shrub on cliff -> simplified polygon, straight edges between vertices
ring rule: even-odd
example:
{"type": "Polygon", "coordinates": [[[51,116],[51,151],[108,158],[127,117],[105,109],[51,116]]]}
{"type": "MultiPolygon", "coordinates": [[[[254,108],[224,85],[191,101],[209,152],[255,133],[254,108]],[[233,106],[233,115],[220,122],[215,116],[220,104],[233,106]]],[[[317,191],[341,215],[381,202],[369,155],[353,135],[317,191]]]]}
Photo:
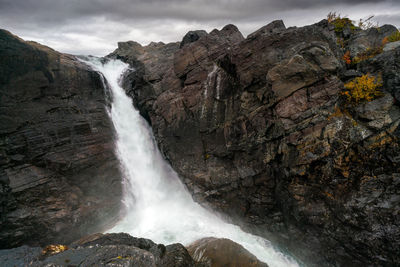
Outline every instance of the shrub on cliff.
{"type": "Polygon", "coordinates": [[[343,56],[342,58],[344,62],[345,61],[346,64],[349,65],[352,63],[351,57],[350,55],[350,51],[346,51],[346,52],[343,56]]]}
{"type": "Polygon", "coordinates": [[[357,28],[364,30],[367,30],[371,28],[378,28],[379,26],[378,22],[373,22],[374,15],[372,15],[365,19],[359,19],[358,23],[357,21],[357,26],[355,26],[356,22],[346,17],[341,17],[341,15],[335,12],[329,12],[327,16],[327,21],[335,26],[335,32],[339,33],[343,31],[345,27],[349,26],[350,30],[354,30],[357,28]]]}
{"type": "Polygon", "coordinates": [[[358,23],[358,27],[363,30],[367,30],[371,28],[379,28],[379,24],[378,22],[374,22],[373,19],[376,16],[372,15],[365,19],[359,19],[358,23]]]}
{"type": "Polygon", "coordinates": [[[353,31],[357,28],[356,27],[350,19],[345,17],[343,18],[339,17],[337,18],[330,23],[334,25],[334,29],[336,33],[341,33],[347,27],[349,27],[351,31],[353,31]]]}
{"type": "Polygon", "coordinates": [[[382,86],[382,80],[380,76],[377,78],[369,74],[365,74],[352,80],[344,85],[345,89],[342,93],[347,99],[348,102],[354,103],[358,103],[364,101],[371,101],[376,98],[383,95],[380,89],[382,86]]]}
{"type": "Polygon", "coordinates": [[[394,33],[387,37],[386,36],[383,42],[385,42],[386,37],[387,38],[387,42],[393,42],[400,41],[400,31],[396,31],[398,32],[394,32],[394,33]]]}

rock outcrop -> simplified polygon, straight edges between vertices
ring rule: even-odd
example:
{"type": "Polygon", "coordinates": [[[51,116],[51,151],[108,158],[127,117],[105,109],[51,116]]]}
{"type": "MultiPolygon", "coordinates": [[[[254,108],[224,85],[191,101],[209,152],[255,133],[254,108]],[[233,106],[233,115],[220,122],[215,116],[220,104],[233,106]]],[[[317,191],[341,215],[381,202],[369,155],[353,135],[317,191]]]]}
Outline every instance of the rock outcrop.
{"type": "Polygon", "coordinates": [[[275,21],[244,39],[235,26],[229,25],[220,31],[215,30],[206,35],[192,33],[180,44],[153,44],[144,47],[132,42],[120,43],[118,49],[110,55],[128,62],[135,70],[125,77],[124,86],[143,116],[150,122],[162,153],[179,174],[197,201],[205,203],[225,213],[251,231],[269,238],[311,266],[335,266],[394,265],[400,262],[400,238],[399,215],[400,196],[399,132],[400,48],[386,49],[382,54],[348,66],[343,58],[345,51],[350,49],[353,57],[370,46],[380,45],[381,39],[395,31],[395,27],[386,25],[378,29],[363,31],[356,28],[341,36],[328,21],[324,20],[311,26],[286,28],[281,21],[275,21]],[[344,82],[367,73],[382,77],[384,96],[370,102],[349,105],[341,94],[344,82]]]}
{"type": "Polygon", "coordinates": [[[113,150],[113,129],[106,112],[106,95],[100,75],[92,70],[72,56],[59,53],[49,48],[33,42],[26,42],[6,31],[0,29],[0,225],[0,248],[8,248],[26,244],[38,246],[48,243],[67,243],[87,234],[100,231],[114,222],[119,215],[121,194],[121,177],[117,160],[113,150]]]}
{"type": "Polygon", "coordinates": [[[72,243],[68,246],[62,245],[51,245],[44,248],[24,246],[7,250],[0,250],[0,261],[4,267],[25,266],[109,266],[171,267],[202,267],[225,266],[268,266],[257,261],[256,258],[245,250],[239,245],[231,241],[209,238],[194,243],[191,248],[204,251],[207,256],[207,262],[199,262],[194,260],[184,246],[178,243],[165,246],[161,244],[157,244],[148,239],[140,238],[136,238],[124,233],[117,234],[96,234],[85,237],[72,243]],[[229,253],[240,253],[229,259],[224,256],[218,257],[218,255],[226,255],[229,253]],[[220,259],[224,265],[218,265],[221,261],[217,262],[216,259],[220,259]],[[238,263],[237,259],[243,260],[238,263]],[[224,249],[230,249],[225,252],[224,249]],[[214,261],[209,262],[210,259],[214,261]],[[242,263],[242,265],[236,265],[242,263]]]}
{"type": "Polygon", "coordinates": [[[203,238],[194,242],[187,247],[189,253],[196,262],[204,263],[206,266],[215,267],[240,267],[244,266],[249,267],[268,267],[268,265],[259,261],[259,260],[242,246],[230,240],[225,238],[221,238],[207,237],[208,238],[203,238]]]}

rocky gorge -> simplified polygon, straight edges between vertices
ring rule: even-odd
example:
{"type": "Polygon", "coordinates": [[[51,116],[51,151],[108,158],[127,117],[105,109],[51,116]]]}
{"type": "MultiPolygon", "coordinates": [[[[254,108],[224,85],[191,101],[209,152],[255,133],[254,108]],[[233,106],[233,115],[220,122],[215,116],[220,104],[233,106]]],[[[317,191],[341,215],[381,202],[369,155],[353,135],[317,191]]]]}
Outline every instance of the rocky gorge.
{"type": "MultiPolygon", "coordinates": [[[[118,43],[118,49],[106,57],[123,60],[133,68],[125,74],[122,85],[141,114],[150,124],[161,152],[181,178],[197,202],[220,212],[247,231],[265,237],[309,266],[396,266],[400,261],[400,213],[399,126],[400,118],[400,42],[381,42],[399,30],[390,25],[363,30],[348,23],[339,28],[335,21],[324,20],[311,26],[286,28],[282,21],[274,21],[244,38],[235,25],[228,25],[220,30],[188,32],[180,43],[154,43],[144,46],[132,41],[118,43]],[[345,85],[366,74],[381,79],[381,95],[364,101],[353,101],[346,94],[345,85]],[[372,55],[364,53],[376,48],[380,51],[372,55]]],[[[113,149],[113,130],[106,113],[108,94],[104,91],[102,77],[72,56],[63,54],[33,42],[26,42],[5,31],[0,31],[0,55],[1,131],[0,156],[1,222],[0,239],[1,249],[27,245],[33,246],[27,254],[39,256],[42,247],[50,243],[69,244],[83,236],[104,230],[119,218],[121,191],[121,173],[113,149]]],[[[109,266],[134,266],[133,257],[148,262],[146,266],[180,266],[175,262],[162,264],[165,254],[187,260],[186,266],[197,265],[195,249],[178,245],[168,248],[153,243],[145,248],[131,237],[116,235],[106,244],[101,236],[95,236],[97,257],[112,251],[108,259],[121,262],[109,266]]],[[[87,267],[102,260],[86,256],[95,252],[85,247],[85,240],[79,248],[72,243],[72,249],[50,259],[47,263],[66,262],[65,253],[75,253],[79,262],[87,261],[87,267]]],[[[197,242],[198,247],[219,243],[211,238],[197,242]]]]}
{"type": "Polygon", "coordinates": [[[124,87],[141,113],[151,124],[159,146],[165,157],[182,178],[196,200],[224,213],[248,230],[259,234],[279,244],[311,266],[363,266],[367,264],[379,266],[393,266],[400,262],[399,253],[399,153],[398,140],[400,71],[399,66],[400,42],[387,44],[380,53],[350,65],[344,57],[347,51],[350,57],[355,58],[371,48],[380,47],[384,38],[398,31],[390,25],[362,30],[349,24],[340,29],[333,23],[324,20],[311,26],[285,28],[283,21],[274,21],[245,38],[234,25],[227,25],[221,30],[189,32],[180,43],[152,43],[145,47],[132,41],[118,44],[119,48],[110,55],[128,63],[136,70],[127,74],[124,80],[124,87]],[[349,104],[343,96],[344,83],[368,73],[382,77],[384,96],[370,101],[349,104]]]}

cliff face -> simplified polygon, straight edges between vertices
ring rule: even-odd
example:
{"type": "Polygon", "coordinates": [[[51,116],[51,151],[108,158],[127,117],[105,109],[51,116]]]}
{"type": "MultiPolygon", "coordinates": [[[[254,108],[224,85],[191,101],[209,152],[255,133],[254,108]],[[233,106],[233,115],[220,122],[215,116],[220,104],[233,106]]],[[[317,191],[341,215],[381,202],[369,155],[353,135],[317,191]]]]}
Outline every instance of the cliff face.
{"type": "Polygon", "coordinates": [[[59,53],[51,49],[32,42],[26,42],[4,30],[0,30],[0,212],[0,248],[14,247],[23,244],[40,245],[52,242],[69,242],[89,233],[101,231],[118,217],[121,192],[121,176],[118,169],[118,163],[113,151],[113,141],[112,127],[105,109],[105,92],[99,75],[71,56],[59,53]]]}
{"type": "Polygon", "coordinates": [[[389,49],[378,56],[365,60],[349,68],[342,59],[345,51],[350,50],[352,56],[379,44],[384,37],[396,31],[395,27],[386,25],[379,29],[344,31],[340,39],[333,26],[326,21],[300,28],[286,28],[281,21],[275,21],[244,39],[235,26],[231,25],[207,34],[202,31],[190,32],[180,44],[154,44],[144,47],[132,42],[120,43],[118,49],[109,56],[120,58],[136,69],[125,77],[124,85],[142,114],[149,120],[161,150],[181,177],[197,201],[207,204],[229,215],[252,231],[265,236],[279,244],[307,263],[318,266],[332,265],[361,266],[367,264],[390,265],[400,261],[399,247],[400,243],[399,212],[400,197],[399,130],[400,48],[389,49]],[[382,76],[384,96],[372,101],[349,105],[341,95],[344,82],[367,73],[382,76]],[[339,41],[346,40],[342,48],[339,41]]]}

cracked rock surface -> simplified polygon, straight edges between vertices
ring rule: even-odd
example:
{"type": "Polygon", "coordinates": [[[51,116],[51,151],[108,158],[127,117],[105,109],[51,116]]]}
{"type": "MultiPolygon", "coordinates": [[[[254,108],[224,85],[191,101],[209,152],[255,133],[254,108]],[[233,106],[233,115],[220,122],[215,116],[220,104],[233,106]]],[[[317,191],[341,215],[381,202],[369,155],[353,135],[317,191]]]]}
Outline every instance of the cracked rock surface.
{"type": "Polygon", "coordinates": [[[67,243],[87,234],[101,231],[115,221],[119,216],[121,193],[121,177],[113,146],[113,131],[111,123],[106,112],[106,95],[100,75],[70,55],[62,54],[37,43],[24,41],[4,30],[0,30],[0,248],[8,248],[26,244],[36,246],[56,242],[67,243]]]}
{"type": "Polygon", "coordinates": [[[182,43],[139,45],[133,42],[123,43],[109,57],[118,58],[130,64],[136,71],[127,74],[124,80],[124,87],[141,113],[150,123],[161,151],[180,176],[197,201],[221,211],[251,232],[265,236],[311,266],[339,266],[392,265],[400,262],[399,194],[400,160],[399,138],[400,48],[393,45],[378,55],[348,67],[342,57],[347,50],[352,57],[366,49],[380,44],[382,39],[397,30],[393,26],[385,25],[378,29],[346,31],[346,36],[339,36],[327,20],[309,26],[286,28],[282,21],[275,21],[244,38],[235,26],[229,24],[221,30],[214,30],[207,34],[201,31],[187,33],[182,43]],[[346,82],[367,73],[382,77],[384,96],[370,102],[349,105],[340,94],[346,82]],[[346,38],[341,47],[339,38],[346,38]]]}

